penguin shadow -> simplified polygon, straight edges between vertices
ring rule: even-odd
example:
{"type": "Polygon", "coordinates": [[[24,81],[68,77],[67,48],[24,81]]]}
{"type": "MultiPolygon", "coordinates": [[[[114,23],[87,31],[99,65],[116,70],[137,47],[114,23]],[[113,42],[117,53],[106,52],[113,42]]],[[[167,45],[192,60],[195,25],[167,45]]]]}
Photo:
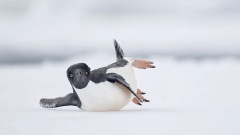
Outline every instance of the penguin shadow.
{"type": "Polygon", "coordinates": [[[124,109],[116,111],[110,111],[102,112],[86,111],[80,109],[74,108],[69,108],[65,107],[67,108],[60,108],[56,109],[52,108],[47,109],[44,111],[59,112],[64,112],[81,113],[160,113],[177,112],[184,112],[189,110],[182,108],[140,108],[134,109],[136,108],[132,109],[124,109]]]}
{"type": "Polygon", "coordinates": [[[65,107],[67,108],[61,107],[63,108],[48,108],[43,110],[46,110],[43,112],[47,112],[46,111],[49,112],[74,112],[72,113],[76,112],[77,113],[82,112],[86,112],[82,110],[77,108],[71,108],[65,107]]]}
{"type": "Polygon", "coordinates": [[[127,113],[131,112],[132,113],[136,112],[137,113],[147,113],[147,112],[151,113],[155,113],[155,112],[159,113],[174,112],[182,112],[187,111],[186,109],[182,108],[142,108],[144,109],[140,108],[142,109],[128,109],[120,110],[119,112],[127,113]]]}

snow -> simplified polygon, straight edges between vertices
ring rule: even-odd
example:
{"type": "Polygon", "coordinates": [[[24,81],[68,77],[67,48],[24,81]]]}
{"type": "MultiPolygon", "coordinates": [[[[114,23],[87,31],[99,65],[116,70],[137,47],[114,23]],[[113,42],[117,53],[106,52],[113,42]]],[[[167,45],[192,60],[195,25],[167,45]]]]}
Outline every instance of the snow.
{"type": "Polygon", "coordinates": [[[0,111],[0,134],[5,135],[24,135],[28,134],[41,135],[45,134],[70,135],[80,134],[85,135],[101,134],[108,135],[118,135],[129,134],[144,135],[148,134],[153,135],[224,135],[240,135],[240,82],[240,61],[234,58],[228,57],[220,59],[206,59],[199,61],[192,59],[187,59],[181,60],[169,57],[150,57],[145,59],[154,61],[157,69],[143,70],[136,69],[136,72],[139,88],[148,93],[144,96],[152,102],[148,103],[144,103],[143,106],[137,106],[132,103],[126,106],[123,110],[114,112],[85,112],[75,107],[64,107],[56,109],[47,109],[40,107],[39,100],[44,97],[46,98],[63,96],[71,92],[71,87],[66,77],[66,69],[72,64],[82,62],[86,62],[92,69],[109,64],[115,60],[115,54],[97,53],[90,55],[82,55],[63,62],[56,62],[46,61],[42,64],[34,65],[4,66],[0,66],[0,86],[1,90],[0,99],[1,106],[0,111]]]}

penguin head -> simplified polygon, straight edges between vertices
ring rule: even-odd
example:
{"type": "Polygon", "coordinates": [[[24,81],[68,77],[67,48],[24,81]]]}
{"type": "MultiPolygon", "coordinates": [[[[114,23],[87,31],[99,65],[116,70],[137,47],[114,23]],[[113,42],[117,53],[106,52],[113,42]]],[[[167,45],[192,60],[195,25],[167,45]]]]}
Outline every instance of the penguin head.
{"type": "Polygon", "coordinates": [[[88,85],[90,78],[90,69],[87,64],[83,63],[77,63],[79,64],[75,64],[69,67],[67,71],[67,76],[69,81],[75,88],[80,89],[84,88],[88,85]]]}

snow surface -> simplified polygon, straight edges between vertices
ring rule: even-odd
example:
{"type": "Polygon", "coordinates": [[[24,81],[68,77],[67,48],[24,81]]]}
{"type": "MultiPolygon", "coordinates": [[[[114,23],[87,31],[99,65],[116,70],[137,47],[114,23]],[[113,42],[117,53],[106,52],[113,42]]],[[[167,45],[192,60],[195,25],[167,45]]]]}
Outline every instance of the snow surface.
{"type": "Polygon", "coordinates": [[[139,88],[148,93],[145,97],[152,102],[146,103],[141,107],[131,103],[122,110],[115,112],[85,112],[75,107],[64,107],[56,109],[47,109],[39,107],[39,99],[54,97],[63,96],[71,92],[71,87],[66,77],[66,69],[72,64],[80,62],[86,62],[92,69],[109,64],[115,60],[115,56],[111,54],[91,54],[93,55],[75,57],[64,62],[60,63],[46,61],[38,65],[12,66],[0,66],[0,90],[1,88],[0,101],[1,105],[0,112],[0,135],[24,135],[28,134],[37,135],[74,135],[78,134],[85,135],[94,135],[98,134],[111,135],[123,135],[127,134],[146,135],[240,135],[240,61],[234,58],[212,59],[208,59],[197,61],[192,59],[178,60],[174,58],[166,57],[151,57],[146,59],[154,61],[157,68],[149,70],[136,70],[136,72],[139,88]]]}

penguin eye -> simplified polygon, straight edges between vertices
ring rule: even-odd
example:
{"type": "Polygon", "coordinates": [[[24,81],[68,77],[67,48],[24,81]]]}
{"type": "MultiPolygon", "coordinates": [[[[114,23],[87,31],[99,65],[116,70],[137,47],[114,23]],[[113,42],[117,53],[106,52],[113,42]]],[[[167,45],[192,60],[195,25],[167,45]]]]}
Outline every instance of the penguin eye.
{"type": "Polygon", "coordinates": [[[73,76],[73,74],[70,74],[71,79],[73,76]]]}
{"type": "Polygon", "coordinates": [[[81,73],[80,71],[80,75],[83,75],[82,71],[81,73]]]}
{"type": "Polygon", "coordinates": [[[86,72],[86,75],[88,75],[88,72],[86,72]]]}

